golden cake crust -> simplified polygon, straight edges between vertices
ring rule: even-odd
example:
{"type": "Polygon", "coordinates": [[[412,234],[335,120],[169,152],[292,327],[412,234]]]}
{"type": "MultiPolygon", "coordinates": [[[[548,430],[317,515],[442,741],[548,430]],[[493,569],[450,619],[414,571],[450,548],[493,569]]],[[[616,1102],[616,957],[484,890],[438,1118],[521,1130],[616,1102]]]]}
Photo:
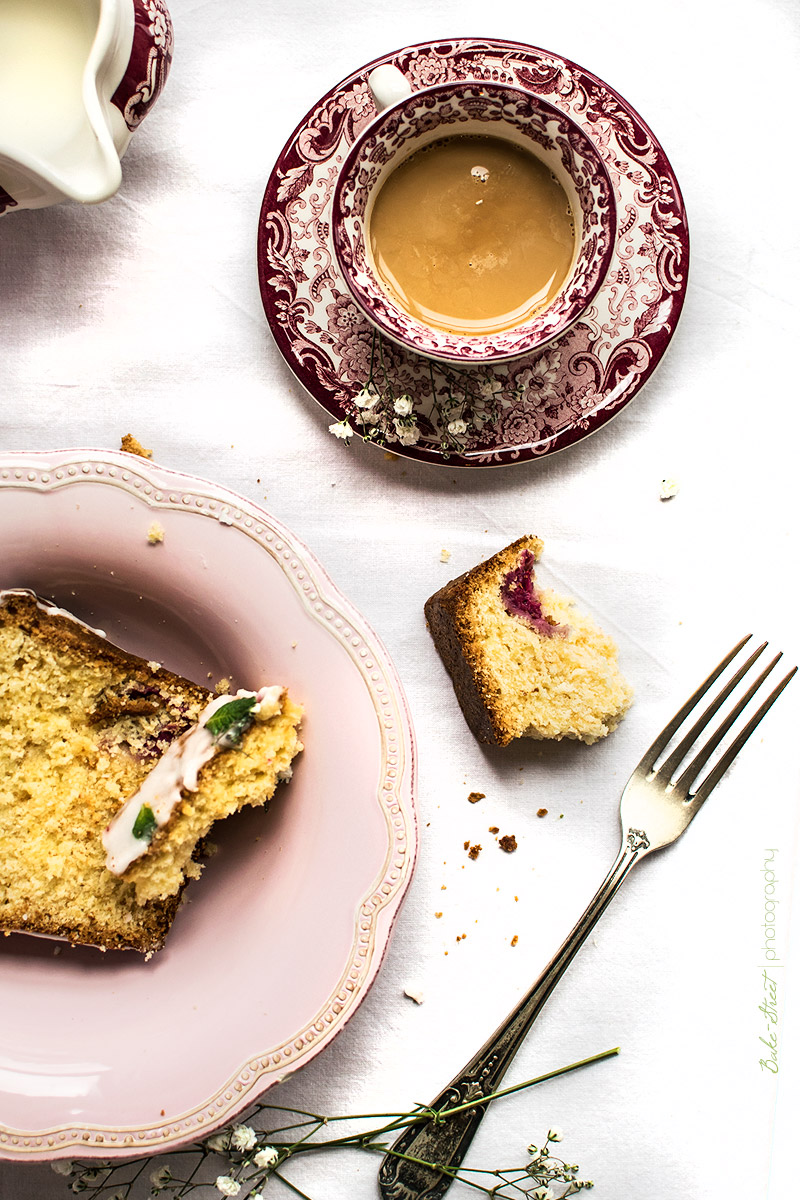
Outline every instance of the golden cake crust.
{"type": "Polygon", "coordinates": [[[435,645],[450,676],[466,721],[480,742],[502,746],[521,736],[558,739],[566,737],[592,743],[615,728],[631,701],[632,692],[618,670],[615,644],[585,615],[580,613],[571,599],[536,588],[546,619],[559,630],[549,637],[506,610],[499,590],[509,572],[518,568],[526,551],[537,562],[544,547],[540,538],[525,534],[484,562],[445,585],[425,603],[425,613],[435,645]]]}
{"type": "Polygon", "coordinates": [[[149,853],[119,878],[106,868],[102,832],[128,797],[135,794],[168,745],[195,723],[213,695],[205,688],[126,651],[28,591],[0,592],[0,932],[22,931],[65,938],[76,943],[149,952],[161,947],[172,923],[186,878],[198,875],[201,867],[192,861],[198,842],[214,821],[246,803],[264,803],[275,789],[278,770],[288,771],[293,756],[302,748],[296,731],[302,711],[285,697],[275,721],[259,730],[255,741],[242,740],[243,753],[219,753],[200,773],[197,792],[185,795],[181,807],[202,812],[200,825],[179,812],[149,853]],[[269,742],[273,763],[263,757],[264,738],[269,742]],[[182,841],[181,857],[176,856],[174,838],[182,841]]]}

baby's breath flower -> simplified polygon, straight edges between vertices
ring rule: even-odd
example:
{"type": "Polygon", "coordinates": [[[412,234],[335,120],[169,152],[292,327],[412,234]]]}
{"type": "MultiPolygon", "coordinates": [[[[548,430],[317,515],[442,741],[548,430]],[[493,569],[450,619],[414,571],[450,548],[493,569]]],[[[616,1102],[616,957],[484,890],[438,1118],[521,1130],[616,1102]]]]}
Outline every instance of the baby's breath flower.
{"type": "Polygon", "coordinates": [[[552,1191],[549,1187],[543,1186],[534,1189],[530,1194],[533,1200],[553,1200],[554,1195],[552,1191]]]}
{"type": "Polygon", "coordinates": [[[498,392],[502,391],[502,383],[498,380],[494,378],[485,380],[480,386],[480,391],[483,396],[487,398],[491,398],[498,392]]]}
{"type": "Polygon", "coordinates": [[[150,1173],[150,1183],[156,1191],[161,1190],[165,1185],[171,1181],[172,1175],[170,1168],[166,1165],[150,1173]]]}
{"type": "Polygon", "coordinates": [[[251,1149],[256,1145],[257,1139],[255,1131],[250,1127],[246,1125],[235,1125],[231,1132],[230,1143],[233,1148],[240,1151],[247,1151],[251,1149]]]}
{"type": "Polygon", "coordinates": [[[278,1161],[279,1156],[274,1147],[268,1146],[259,1150],[255,1155],[253,1160],[256,1166],[260,1168],[268,1168],[274,1166],[278,1161]]]}
{"type": "Polygon", "coordinates": [[[57,1160],[51,1163],[51,1169],[57,1174],[65,1177],[71,1175],[73,1172],[74,1167],[72,1162],[68,1160],[57,1160]]]}
{"type": "Polygon", "coordinates": [[[358,408],[364,410],[372,409],[379,398],[379,391],[372,385],[367,385],[353,396],[353,401],[358,408]]]}
{"type": "Polygon", "coordinates": [[[229,1136],[227,1131],[223,1131],[206,1139],[206,1146],[215,1153],[224,1153],[229,1147],[229,1136]]]}
{"type": "Polygon", "coordinates": [[[227,1175],[221,1175],[216,1178],[215,1184],[216,1188],[223,1196],[232,1197],[237,1196],[242,1186],[238,1181],[227,1175]]]}
{"type": "Polygon", "coordinates": [[[394,411],[400,416],[409,416],[413,411],[413,402],[410,396],[403,394],[394,401],[394,411]]]}
{"type": "Polygon", "coordinates": [[[347,441],[352,436],[354,431],[346,418],[338,422],[333,423],[329,425],[329,431],[337,438],[347,441]]]}
{"type": "Polygon", "coordinates": [[[419,441],[420,435],[420,428],[415,424],[404,424],[401,420],[395,419],[394,424],[399,442],[404,446],[414,445],[419,441]]]}
{"type": "Polygon", "coordinates": [[[557,1126],[553,1126],[548,1132],[548,1141],[559,1142],[563,1139],[563,1130],[557,1126]]]}
{"type": "Polygon", "coordinates": [[[468,427],[466,422],[462,419],[454,419],[448,423],[447,430],[452,434],[458,435],[466,433],[468,427]]]}

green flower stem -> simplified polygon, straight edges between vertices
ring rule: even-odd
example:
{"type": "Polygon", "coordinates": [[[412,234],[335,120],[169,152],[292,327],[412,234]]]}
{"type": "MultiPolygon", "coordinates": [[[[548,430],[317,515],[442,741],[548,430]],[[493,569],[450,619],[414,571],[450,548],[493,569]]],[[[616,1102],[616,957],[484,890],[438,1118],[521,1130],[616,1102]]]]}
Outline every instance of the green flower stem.
{"type": "Polygon", "coordinates": [[[357,1146],[367,1149],[378,1149],[384,1152],[389,1147],[375,1146],[375,1139],[384,1135],[429,1119],[435,1115],[442,1120],[461,1112],[486,1104],[495,1099],[510,1095],[560,1076],[615,1056],[619,1053],[619,1046],[549,1072],[542,1075],[465,1103],[442,1110],[436,1115],[430,1108],[423,1108],[411,1114],[357,1114],[353,1116],[336,1116],[327,1118],[327,1124],[344,1120],[374,1120],[383,1117],[395,1118],[388,1123],[364,1134],[357,1134],[311,1143],[298,1144],[296,1149],[301,1152],[314,1149],[333,1148],[347,1146],[357,1146]]]}
{"type": "Polygon", "coordinates": [[[370,388],[373,383],[376,340],[378,336],[377,329],[373,326],[370,356],[369,378],[366,386],[370,388]]]}
{"type": "Polygon", "coordinates": [[[276,1171],[273,1172],[273,1177],[280,1180],[288,1189],[303,1200],[312,1200],[312,1198],[306,1193],[301,1190],[283,1175],[276,1171]]]}
{"type": "Polygon", "coordinates": [[[618,1055],[620,1051],[619,1046],[571,1064],[553,1070],[535,1078],[495,1092],[487,1096],[450,1108],[440,1110],[439,1115],[442,1119],[489,1102],[494,1099],[510,1095],[538,1084],[618,1055]]]}

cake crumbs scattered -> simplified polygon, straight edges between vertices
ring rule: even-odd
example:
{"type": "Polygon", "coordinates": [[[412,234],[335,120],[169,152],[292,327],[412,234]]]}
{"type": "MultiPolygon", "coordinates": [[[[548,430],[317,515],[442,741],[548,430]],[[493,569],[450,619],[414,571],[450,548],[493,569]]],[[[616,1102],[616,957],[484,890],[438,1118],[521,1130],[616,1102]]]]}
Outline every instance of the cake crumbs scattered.
{"type": "Polygon", "coordinates": [[[423,1003],[425,998],[424,993],[421,988],[417,983],[413,983],[404,987],[404,995],[413,1001],[415,1004],[420,1005],[423,1003]]]}
{"type": "Polygon", "coordinates": [[[471,791],[467,798],[469,803],[474,804],[485,798],[485,794],[475,791],[471,791]]]}
{"type": "Polygon", "coordinates": [[[131,434],[129,433],[122,436],[120,447],[121,451],[145,458],[152,458],[152,450],[143,447],[139,441],[131,434]]]}
{"type": "Polygon", "coordinates": [[[451,557],[451,552],[445,548],[442,548],[440,552],[440,561],[443,563],[448,563],[451,557]]]}
{"type": "Polygon", "coordinates": [[[514,935],[511,940],[510,944],[513,948],[514,947],[518,944],[518,935],[514,935]]]}
{"type": "Polygon", "coordinates": [[[222,677],[215,683],[214,690],[217,695],[226,695],[230,694],[231,687],[231,683],[230,679],[226,677],[222,677]]]}
{"type": "Polygon", "coordinates": [[[482,848],[481,844],[474,844],[470,846],[468,842],[467,844],[469,847],[468,852],[468,856],[472,861],[476,860],[480,853],[482,848]]]}
{"type": "Polygon", "coordinates": [[[509,835],[505,835],[498,840],[498,844],[502,850],[508,853],[514,852],[517,848],[517,842],[514,834],[509,835]]]}
{"type": "Polygon", "coordinates": [[[659,495],[660,501],[667,501],[675,497],[678,493],[680,489],[680,485],[676,479],[667,477],[661,480],[659,495]]]}
{"type": "Polygon", "coordinates": [[[495,826],[491,826],[488,830],[491,834],[495,835],[500,832],[499,831],[499,827],[495,826]]]}
{"type": "Polygon", "coordinates": [[[443,915],[444,914],[440,911],[434,914],[437,919],[440,919],[443,915]]]}
{"type": "Polygon", "coordinates": [[[148,543],[152,545],[160,544],[164,542],[165,535],[165,531],[162,525],[157,521],[153,521],[148,529],[147,536],[148,543]]]}
{"type": "Polygon", "coordinates": [[[536,813],[537,817],[542,818],[548,815],[548,809],[544,808],[539,808],[536,813]]]}

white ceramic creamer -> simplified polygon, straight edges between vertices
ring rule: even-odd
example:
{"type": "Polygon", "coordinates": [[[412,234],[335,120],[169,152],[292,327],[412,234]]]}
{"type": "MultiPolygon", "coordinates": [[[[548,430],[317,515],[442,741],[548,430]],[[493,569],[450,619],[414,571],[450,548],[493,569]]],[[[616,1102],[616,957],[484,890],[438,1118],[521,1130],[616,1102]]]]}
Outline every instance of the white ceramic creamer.
{"type": "Polygon", "coordinates": [[[44,207],[68,199],[84,203],[97,203],[114,194],[121,182],[120,160],[134,131],[160,93],[172,58],[172,25],[163,0],[0,0],[0,215],[18,208],[44,207]]]}

